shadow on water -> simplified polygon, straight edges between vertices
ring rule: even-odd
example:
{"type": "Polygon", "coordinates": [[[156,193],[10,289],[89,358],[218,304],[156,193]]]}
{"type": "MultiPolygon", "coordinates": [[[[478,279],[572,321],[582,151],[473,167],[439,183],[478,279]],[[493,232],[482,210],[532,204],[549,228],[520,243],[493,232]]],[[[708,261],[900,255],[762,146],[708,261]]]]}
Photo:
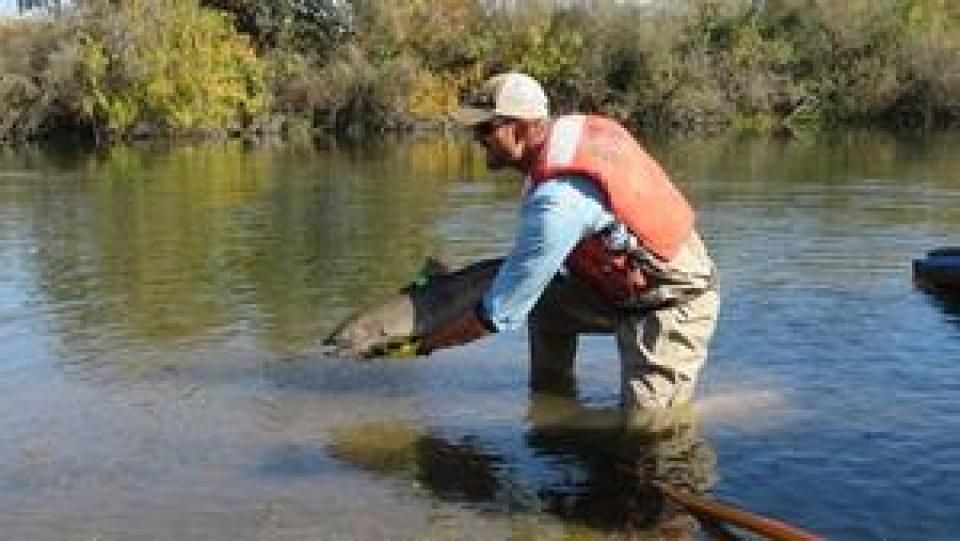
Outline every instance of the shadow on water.
{"type": "Polygon", "coordinates": [[[690,410],[626,415],[621,409],[591,409],[575,399],[537,393],[530,398],[527,427],[521,449],[503,448],[492,441],[494,435],[486,431],[483,437],[472,435],[451,437],[434,430],[401,423],[371,423],[340,427],[332,432],[330,455],[366,471],[409,480],[439,500],[469,504],[488,513],[548,513],[571,525],[607,533],[626,532],[652,534],[664,539],[692,539],[697,528],[694,519],[664,500],[652,483],[657,480],[699,494],[709,489],[715,482],[715,456],[709,444],[698,434],[696,415],[690,410]]]}

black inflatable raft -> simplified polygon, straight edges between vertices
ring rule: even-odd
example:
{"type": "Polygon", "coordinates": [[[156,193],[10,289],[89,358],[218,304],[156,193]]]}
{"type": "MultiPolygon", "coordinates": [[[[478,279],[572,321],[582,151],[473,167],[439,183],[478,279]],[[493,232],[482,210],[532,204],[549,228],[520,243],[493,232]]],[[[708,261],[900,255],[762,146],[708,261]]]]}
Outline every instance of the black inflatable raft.
{"type": "Polygon", "coordinates": [[[931,250],[924,258],[913,260],[913,271],[915,283],[922,289],[945,294],[960,295],[960,247],[948,247],[931,250]]]}

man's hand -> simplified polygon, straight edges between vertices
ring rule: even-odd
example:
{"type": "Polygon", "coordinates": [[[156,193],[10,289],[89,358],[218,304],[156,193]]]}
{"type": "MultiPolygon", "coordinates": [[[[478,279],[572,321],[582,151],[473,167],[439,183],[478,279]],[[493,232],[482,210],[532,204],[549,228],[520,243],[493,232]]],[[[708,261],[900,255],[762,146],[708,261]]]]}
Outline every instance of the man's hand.
{"type": "Polygon", "coordinates": [[[487,335],[493,332],[489,324],[478,316],[476,308],[471,308],[444,325],[425,335],[419,341],[418,354],[428,355],[437,350],[467,343],[487,335]]]}

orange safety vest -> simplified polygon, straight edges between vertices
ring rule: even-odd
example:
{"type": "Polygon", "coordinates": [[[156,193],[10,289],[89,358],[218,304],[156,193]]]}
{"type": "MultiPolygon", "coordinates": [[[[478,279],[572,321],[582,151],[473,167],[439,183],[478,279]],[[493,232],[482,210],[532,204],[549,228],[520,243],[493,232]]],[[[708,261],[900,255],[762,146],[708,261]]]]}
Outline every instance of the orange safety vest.
{"type": "MultiPolygon", "coordinates": [[[[590,178],[604,194],[615,218],[627,227],[645,249],[661,261],[668,262],[676,256],[693,231],[694,211],[660,166],[623,127],[613,120],[597,116],[571,115],[556,118],[546,142],[529,173],[530,189],[541,183],[562,176],[576,175],[590,178]]],[[[628,255],[609,251],[600,235],[594,235],[581,241],[567,258],[566,265],[574,275],[583,280],[609,301],[619,304],[633,300],[653,283],[653,277],[633,263],[628,255]]]]}

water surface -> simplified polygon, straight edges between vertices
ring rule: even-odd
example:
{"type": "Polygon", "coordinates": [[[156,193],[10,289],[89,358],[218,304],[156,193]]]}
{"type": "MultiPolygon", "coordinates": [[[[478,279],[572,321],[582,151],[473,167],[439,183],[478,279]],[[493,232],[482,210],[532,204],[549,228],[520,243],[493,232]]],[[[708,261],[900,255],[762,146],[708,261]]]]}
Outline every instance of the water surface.
{"type": "MultiPolygon", "coordinates": [[[[611,338],[590,336],[582,341],[577,398],[562,401],[528,394],[525,335],[512,332],[424,359],[359,363],[319,355],[319,341],[344,315],[409,281],[428,254],[459,263],[501,254],[510,246],[519,182],[509,175],[489,175],[478,152],[456,141],[422,140],[318,148],[249,148],[233,143],[60,152],[28,148],[0,150],[0,531],[8,539],[591,539],[624,536],[623,515],[644,513],[624,497],[616,450],[618,361],[611,338]]],[[[837,539],[952,539],[960,528],[960,398],[960,309],[917,291],[911,285],[910,260],[932,247],[960,243],[960,161],[957,135],[899,138],[875,134],[847,134],[782,141],[747,140],[665,141],[650,145],[700,210],[700,226],[720,267],[722,313],[693,418],[669,423],[633,447],[645,463],[750,509],[777,516],[837,539]]]]}

